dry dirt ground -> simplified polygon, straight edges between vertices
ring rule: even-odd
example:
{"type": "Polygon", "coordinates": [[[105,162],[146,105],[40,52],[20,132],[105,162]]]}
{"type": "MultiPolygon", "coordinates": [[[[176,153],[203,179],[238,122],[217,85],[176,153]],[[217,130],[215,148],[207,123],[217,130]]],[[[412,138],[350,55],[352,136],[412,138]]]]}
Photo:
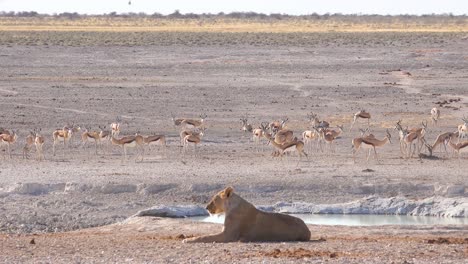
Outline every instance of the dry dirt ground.
{"type": "Polygon", "coordinates": [[[183,237],[220,232],[221,225],[152,217],[143,217],[130,220],[126,223],[65,233],[29,234],[14,235],[0,234],[0,252],[2,252],[2,261],[8,263],[14,262],[67,263],[95,262],[114,263],[293,263],[454,263],[465,263],[468,256],[468,232],[462,228],[432,227],[413,227],[405,228],[394,226],[364,228],[360,227],[315,226],[310,225],[312,236],[310,242],[266,243],[187,244],[182,243],[183,237]]]}
{"type": "MultiPolygon", "coordinates": [[[[468,42],[466,33],[383,33],[233,34],[211,33],[3,32],[0,36],[0,91],[1,127],[18,130],[20,138],[13,148],[13,159],[3,158],[0,173],[0,210],[1,254],[6,263],[32,260],[33,255],[21,254],[26,251],[47,262],[48,252],[60,255],[64,261],[78,257],[85,261],[101,257],[99,247],[108,260],[125,262],[124,252],[129,252],[130,259],[141,261],[188,261],[187,250],[210,262],[217,261],[216,249],[230,253],[231,261],[244,262],[244,257],[257,262],[265,255],[287,257],[286,249],[295,250],[302,248],[315,259],[340,262],[326,254],[375,262],[382,256],[385,262],[422,262],[435,259],[434,263],[459,262],[467,255],[466,243],[426,244],[426,239],[437,239],[438,229],[421,229],[310,227],[317,235],[327,237],[326,242],[299,244],[260,244],[258,252],[248,253],[251,245],[236,244],[233,250],[230,245],[182,245],[179,240],[163,239],[153,232],[112,234],[90,231],[32,235],[23,233],[60,232],[115,223],[145,208],[159,204],[204,204],[215,191],[231,184],[241,196],[258,205],[272,204],[279,201],[299,201],[315,203],[333,203],[350,201],[371,195],[389,197],[398,195],[419,199],[435,195],[467,197],[467,155],[458,160],[436,151],[436,159],[402,159],[399,151],[398,136],[392,126],[401,118],[405,126],[418,126],[422,120],[429,120],[430,108],[439,106],[442,113],[439,127],[430,126],[426,137],[431,143],[438,133],[455,130],[468,106],[468,42]],[[299,136],[307,127],[306,114],[312,111],[335,126],[343,123],[346,132],[337,140],[335,153],[306,150],[310,157],[297,165],[297,156],[282,160],[271,157],[271,145],[258,152],[249,135],[241,132],[239,118],[247,113],[252,124],[289,117],[288,127],[299,136]],[[92,147],[79,148],[79,137],[75,134],[73,146],[65,151],[59,145],[57,155],[52,157],[52,131],[71,122],[94,129],[114,121],[117,116],[122,116],[122,134],[162,133],[168,136],[167,157],[157,148],[148,152],[143,162],[135,162],[135,151],[130,151],[129,160],[123,162],[118,147],[109,148],[110,154],[94,156],[92,147]],[[393,136],[393,143],[378,149],[380,165],[373,158],[366,164],[362,151],[355,165],[351,153],[351,139],[359,134],[357,127],[367,126],[362,122],[349,133],[352,114],[363,108],[372,114],[371,129],[377,138],[383,138],[388,127],[393,136]],[[191,148],[185,158],[180,152],[178,133],[171,120],[171,112],[180,117],[196,117],[206,112],[206,134],[195,158],[191,148]],[[46,138],[45,161],[23,160],[21,154],[25,135],[36,127],[46,138]],[[38,243],[32,247],[26,243],[36,235],[38,243]],[[343,246],[368,248],[351,252],[343,246]],[[412,256],[411,249],[428,254],[412,256]],[[142,256],[134,256],[135,248],[142,249],[142,256]],[[42,248],[41,253],[31,252],[32,248],[42,248]],[[447,188],[455,188],[456,192],[447,192],[447,188]]],[[[467,233],[465,226],[460,233],[456,228],[441,232],[441,236],[453,239],[467,233]]],[[[177,229],[168,225],[160,235],[177,235],[177,229]]]]}

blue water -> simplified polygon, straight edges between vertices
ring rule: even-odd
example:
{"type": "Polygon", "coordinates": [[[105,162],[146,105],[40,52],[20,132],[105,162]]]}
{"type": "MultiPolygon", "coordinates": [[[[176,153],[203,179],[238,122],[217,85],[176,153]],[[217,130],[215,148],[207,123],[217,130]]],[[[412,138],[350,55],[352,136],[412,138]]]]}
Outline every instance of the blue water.
{"type": "MultiPolygon", "coordinates": [[[[321,225],[331,225],[354,226],[369,226],[392,225],[468,225],[468,218],[441,217],[419,216],[395,215],[350,215],[328,214],[290,214],[302,219],[306,224],[321,225]]],[[[196,221],[216,223],[220,224],[224,223],[224,215],[211,215],[213,216],[193,217],[188,218],[196,221]]]]}

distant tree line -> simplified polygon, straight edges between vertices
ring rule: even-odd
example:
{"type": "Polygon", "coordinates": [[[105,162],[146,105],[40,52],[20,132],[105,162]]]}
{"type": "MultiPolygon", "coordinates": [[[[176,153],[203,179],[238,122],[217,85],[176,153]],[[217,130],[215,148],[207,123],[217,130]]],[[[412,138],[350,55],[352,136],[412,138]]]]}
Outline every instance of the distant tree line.
{"type": "Polygon", "coordinates": [[[347,14],[336,13],[332,14],[328,13],[320,15],[321,14],[314,13],[306,15],[293,15],[274,13],[267,15],[267,14],[252,12],[237,12],[225,13],[221,12],[217,14],[205,13],[200,14],[190,13],[181,14],[179,10],[175,10],[172,14],[164,15],[159,13],[147,14],[142,12],[138,13],[122,13],[112,12],[107,14],[97,15],[90,15],[67,12],[49,15],[50,14],[40,14],[34,11],[26,11],[16,12],[12,11],[8,12],[4,11],[0,11],[0,17],[53,17],[70,19],[74,19],[90,17],[110,17],[133,18],[155,18],[178,19],[192,19],[215,18],[247,19],[264,20],[280,20],[287,19],[322,20],[334,19],[339,20],[352,22],[361,19],[368,21],[382,22],[396,20],[407,20],[422,19],[427,21],[432,19],[436,20],[443,19],[460,19],[464,20],[468,17],[466,14],[462,15],[453,15],[452,13],[436,14],[414,15],[385,15],[347,14]]]}

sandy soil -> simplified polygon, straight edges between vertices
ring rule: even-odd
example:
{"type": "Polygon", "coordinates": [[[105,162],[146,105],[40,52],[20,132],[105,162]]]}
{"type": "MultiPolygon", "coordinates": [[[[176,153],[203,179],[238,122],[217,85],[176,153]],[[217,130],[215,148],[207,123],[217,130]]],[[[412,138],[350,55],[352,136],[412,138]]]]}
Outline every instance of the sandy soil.
{"type": "MultiPolygon", "coordinates": [[[[466,33],[291,34],[125,33],[3,32],[0,36],[0,99],[2,127],[19,130],[20,138],[14,149],[12,160],[4,158],[0,172],[0,232],[19,233],[66,231],[118,222],[142,209],[158,204],[204,204],[215,191],[230,184],[244,197],[255,204],[272,204],[279,201],[300,201],[318,203],[346,202],[371,195],[389,197],[398,195],[418,199],[435,195],[467,197],[467,154],[459,161],[436,151],[437,160],[401,159],[396,134],[392,129],[393,143],[379,149],[380,165],[373,159],[366,165],[363,151],[354,165],[351,153],[351,139],[359,134],[356,128],[349,132],[352,114],[362,108],[372,113],[371,130],[379,138],[384,138],[386,128],[392,128],[399,118],[405,126],[418,126],[422,120],[429,120],[429,110],[441,101],[458,100],[442,105],[440,127],[430,127],[426,137],[431,143],[438,133],[455,130],[468,105],[467,75],[468,57],[466,33]],[[345,133],[337,141],[335,154],[308,150],[309,160],[298,163],[296,157],[281,161],[270,156],[271,146],[258,153],[248,134],[241,133],[239,118],[247,113],[252,124],[289,117],[288,125],[298,136],[307,128],[306,113],[317,112],[321,119],[329,120],[333,126],[345,124],[345,133]],[[166,158],[158,148],[150,151],[143,162],[135,162],[133,152],[128,161],[122,162],[119,148],[111,148],[111,155],[93,155],[93,148],[78,148],[79,137],[74,137],[74,146],[64,153],[60,146],[56,157],[52,156],[52,131],[72,122],[95,129],[114,121],[117,115],[123,116],[122,134],[161,133],[168,135],[168,154],[166,158]],[[181,116],[198,117],[202,112],[207,114],[207,130],[197,158],[190,154],[183,157],[178,146],[178,133],[170,121],[171,113],[181,116]],[[46,161],[21,160],[21,149],[28,131],[34,128],[41,129],[46,138],[46,161]]],[[[383,250],[383,259],[413,262],[410,248],[433,247],[423,241],[437,237],[437,231],[421,229],[399,231],[399,239],[380,242],[380,236],[392,235],[393,229],[370,229],[365,229],[373,239],[372,246],[382,250],[384,244],[399,250],[383,250]],[[405,231],[415,235],[405,240],[405,231]],[[403,250],[399,258],[393,254],[403,250]]],[[[316,252],[338,252],[341,244],[359,247],[365,241],[356,228],[310,227],[320,236],[337,237],[334,242],[302,244],[296,247],[316,252]],[[340,243],[341,232],[351,232],[350,239],[340,243]]],[[[186,256],[170,254],[167,249],[178,248],[178,252],[185,252],[187,247],[174,240],[158,240],[145,244],[146,235],[134,234],[135,247],[164,248],[171,260],[188,260],[186,256]]],[[[109,248],[105,253],[112,261],[112,252],[121,252],[126,235],[99,236],[89,231],[92,242],[109,248]]],[[[459,260],[466,250],[458,244],[444,244],[428,255],[443,263],[444,256],[436,252],[452,252],[446,262],[459,260]]],[[[38,241],[59,238],[71,245],[75,240],[88,245],[86,232],[41,235],[38,241]]],[[[3,234],[2,253],[10,250],[30,239],[33,235],[9,235],[3,234]]],[[[278,248],[283,252],[284,244],[261,244],[259,251],[271,252],[278,248]]],[[[215,261],[211,254],[216,249],[204,245],[197,255],[215,261]]],[[[19,255],[11,253],[5,262],[20,261],[19,255]]],[[[246,254],[251,246],[236,244],[240,251],[246,254]]],[[[147,260],[158,252],[144,251],[149,256],[134,260],[147,260]]],[[[230,246],[223,245],[216,248],[229,251],[230,246]]],[[[61,252],[50,246],[46,252],[61,252]]],[[[82,258],[89,256],[100,257],[96,251],[82,258]]],[[[373,251],[371,246],[363,255],[373,251]]]]}
{"type": "Polygon", "coordinates": [[[466,263],[468,252],[467,230],[453,227],[416,227],[404,228],[395,226],[367,228],[353,227],[308,226],[312,232],[312,239],[308,242],[278,243],[237,243],[215,244],[182,244],[183,237],[219,232],[222,226],[197,222],[150,217],[131,219],[127,223],[66,233],[44,234],[0,235],[0,250],[4,262],[44,262],[63,263],[76,262],[153,263],[217,263],[221,262],[236,263],[321,263],[325,262],[332,263],[466,263]]]}

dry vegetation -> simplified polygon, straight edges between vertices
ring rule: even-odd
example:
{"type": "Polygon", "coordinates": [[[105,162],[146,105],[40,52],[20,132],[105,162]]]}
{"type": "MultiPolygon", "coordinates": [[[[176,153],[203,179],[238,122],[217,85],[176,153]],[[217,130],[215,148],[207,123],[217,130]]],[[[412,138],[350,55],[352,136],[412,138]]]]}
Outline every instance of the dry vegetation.
{"type": "Polygon", "coordinates": [[[117,16],[83,16],[76,14],[68,14],[61,16],[0,16],[0,31],[102,31],[125,32],[226,32],[286,33],[299,32],[303,33],[312,32],[468,32],[468,18],[464,16],[360,16],[327,15],[321,16],[315,15],[299,17],[284,16],[280,15],[275,16],[253,15],[243,17],[218,15],[206,16],[153,16],[143,15],[117,16]]]}

